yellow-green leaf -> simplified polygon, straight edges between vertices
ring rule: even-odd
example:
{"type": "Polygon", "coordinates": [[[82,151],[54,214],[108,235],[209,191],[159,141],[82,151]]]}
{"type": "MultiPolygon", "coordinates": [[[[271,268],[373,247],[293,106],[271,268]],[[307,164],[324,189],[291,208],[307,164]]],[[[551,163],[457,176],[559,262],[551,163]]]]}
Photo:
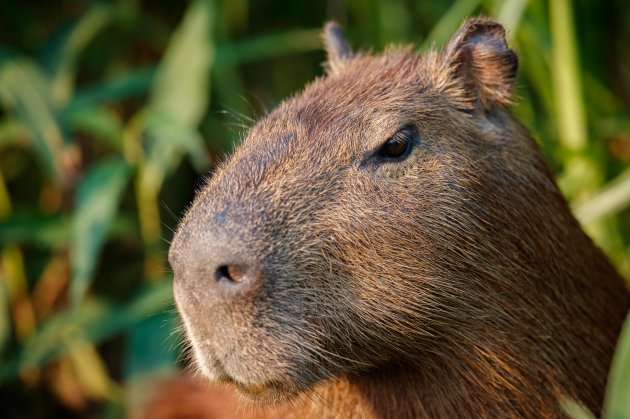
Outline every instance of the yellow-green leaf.
{"type": "Polygon", "coordinates": [[[117,157],[99,164],[91,169],[85,176],[78,187],[76,199],[76,207],[71,240],[72,264],[71,298],[75,304],[81,301],[88,289],[101,250],[109,228],[116,213],[123,191],[130,178],[130,169],[122,158],[117,157]]]}

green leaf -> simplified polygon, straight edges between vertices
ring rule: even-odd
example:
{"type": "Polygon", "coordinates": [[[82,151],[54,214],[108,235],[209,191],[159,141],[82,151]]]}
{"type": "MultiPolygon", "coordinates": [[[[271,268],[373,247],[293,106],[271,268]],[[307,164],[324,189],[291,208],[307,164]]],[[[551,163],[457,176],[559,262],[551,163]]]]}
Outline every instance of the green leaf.
{"type": "Polygon", "coordinates": [[[77,202],[71,239],[72,269],[71,296],[72,300],[75,305],[81,301],[86,293],[109,228],[116,213],[123,191],[129,180],[131,174],[130,169],[123,159],[117,157],[93,167],[85,176],[78,187],[76,199],[77,202]]]}
{"type": "Polygon", "coordinates": [[[146,69],[134,71],[114,79],[101,82],[77,91],[66,109],[66,112],[71,112],[96,105],[109,102],[119,102],[145,93],[149,88],[155,77],[156,68],[151,67],[146,69]]]}
{"type": "Polygon", "coordinates": [[[153,170],[163,173],[173,169],[178,165],[182,153],[188,153],[195,168],[200,171],[206,168],[209,163],[202,138],[198,131],[181,123],[181,121],[169,114],[148,111],[146,115],[146,151],[148,164],[153,166],[153,170]]]}
{"type": "Polygon", "coordinates": [[[630,169],[627,169],[616,178],[608,183],[604,188],[591,198],[575,207],[575,216],[583,223],[589,223],[608,215],[615,214],[626,208],[630,205],[630,169]]]}
{"type": "Polygon", "coordinates": [[[51,96],[56,104],[67,103],[73,92],[77,61],[81,52],[86,48],[94,37],[110,23],[114,14],[114,6],[104,3],[96,3],[73,24],[69,29],[63,27],[58,36],[53,39],[53,43],[49,44],[45,50],[51,69],[51,96]]]}
{"type": "Polygon", "coordinates": [[[561,402],[562,406],[567,415],[573,419],[595,419],[595,415],[591,412],[586,407],[572,399],[566,399],[561,402]]]}
{"type": "MultiPolygon", "coordinates": [[[[47,249],[67,245],[71,237],[72,223],[71,218],[57,215],[48,216],[43,214],[20,211],[12,214],[12,216],[0,222],[0,243],[9,244],[22,243],[47,249]]],[[[116,238],[138,237],[138,228],[135,216],[119,214],[112,223],[109,237],[116,238]]]]}
{"type": "Polygon", "coordinates": [[[21,212],[19,213],[14,213],[10,218],[0,221],[0,242],[8,244],[15,243],[27,243],[43,247],[48,247],[50,248],[66,244],[69,238],[70,224],[70,220],[66,218],[56,215],[52,216],[47,216],[37,213],[31,213],[21,212]]]}
{"type": "Polygon", "coordinates": [[[152,85],[149,106],[139,115],[147,138],[145,163],[147,167],[144,178],[150,183],[142,187],[151,187],[157,193],[167,171],[179,164],[182,154],[187,152],[198,170],[205,168],[208,162],[203,139],[196,130],[206,110],[209,93],[210,68],[214,57],[214,46],[212,42],[212,31],[215,12],[213,0],[196,0],[188,7],[182,22],[172,37],[163,60],[158,69],[152,85]]]}
{"type": "Polygon", "coordinates": [[[262,35],[227,44],[217,46],[216,62],[215,66],[233,66],[260,61],[281,55],[318,50],[322,49],[321,32],[321,28],[314,29],[304,29],[285,31],[277,33],[262,35]]]}
{"type": "Polygon", "coordinates": [[[20,351],[16,356],[0,366],[0,382],[13,378],[22,370],[42,366],[70,350],[75,340],[80,340],[84,337],[86,328],[106,318],[111,308],[101,301],[88,301],[75,310],[67,310],[49,317],[23,345],[20,351]]]}
{"type": "Polygon", "coordinates": [[[0,354],[2,354],[5,346],[10,336],[11,332],[11,319],[9,295],[6,284],[7,283],[6,279],[0,273],[0,354]]]}
{"type": "Polygon", "coordinates": [[[97,344],[117,333],[129,328],[149,317],[168,310],[172,310],[172,280],[164,279],[144,289],[129,304],[118,306],[109,304],[101,300],[92,300],[86,299],[81,305],[50,316],[24,344],[19,354],[0,365],[0,383],[16,377],[20,371],[35,367],[40,367],[73,350],[75,346],[88,342],[97,344]]]}
{"type": "MultiPolygon", "coordinates": [[[[285,31],[248,38],[216,46],[216,57],[214,61],[214,67],[230,67],[259,61],[283,55],[318,50],[322,48],[320,36],[321,28],[285,31]]],[[[72,111],[97,104],[120,101],[141,95],[151,88],[156,75],[157,69],[153,67],[131,72],[114,79],[94,84],[77,91],[68,106],[68,111],[72,111]]]]}
{"type": "Polygon", "coordinates": [[[0,64],[0,101],[5,108],[13,112],[28,131],[33,142],[34,149],[44,164],[47,171],[55,178],[59,178],[62,173],[59,160],[62,155],[64,141],[61,129],[56,118],[54,109],[50,97],[50,90],[49,81],[41,69],[31,60],[25,58],[7,59],[0,64]]]}
{"type": "Polygon", "coordinates": [[[66,114],[66,119],[69,125],[73,128],[103,139],[118,149],[122,148],[123,125],[119,115],[103,106],[95,106],[81,108],[66,114]]]}
{"type": "Polygon", "coordinates": [[[176,365],[178,353],[175,349],[176,342],[173,338],[173,332],[176,328],[176,314],[172,312],[164,312],[146,319],[130,328],[126,347],[125,362],[125,375],[126,379],[132,379],[141,374],[172,369],[176,365]]]}
{"type": "Polygon", "coordinates": [[[23,143],[22,138],[28,138],[28,134],[25,126],[16,119],[12,117],[7,117],[0,120],[0,146],[4,146],[23,143]]]}
{"type": "Polygon", "coordinates": [[[169,115],[173,119],[178,120],[182,125],[192,128],[196,128],[200,122],[205,112],[209,95],[209,78],[210,70],[214,56],[214,46],[212,40],[212,32],[215,15],[214,1],[209,0],[196,0],[188,7],[182,22],[172,37],[162,61],[159,67],[151,90],[150,107],[159,113],[169,115]]]}
{"type": "Polygon", "coordinates": [[[18,56],[20,55],[12,48],[7,48],[4,46],[0,46],[0,64],[4,61],[10,59],[12,59],[18,56]]]}
{"type": "Polygon", "coordinates": [[[628,397],[628,392],[630,388],[630,321],[627,321],[630,317],[626,317],[613,359],[609,374],[607,390],[604,402],[604,417],[608,419],[626,418],[630,418],[630,397],[628,397]]]}

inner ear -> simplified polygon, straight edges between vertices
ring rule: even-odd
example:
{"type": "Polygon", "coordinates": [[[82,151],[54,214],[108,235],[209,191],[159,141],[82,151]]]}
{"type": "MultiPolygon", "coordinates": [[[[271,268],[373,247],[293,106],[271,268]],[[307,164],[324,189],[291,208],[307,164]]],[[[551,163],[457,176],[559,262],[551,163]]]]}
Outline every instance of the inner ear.
{"type": "Polygon", "coordinates": [[[505,34],[505,29],[500,24],[485,18],[473,18],[466,21],[459,30],[451,39],[448,44],[442,52],[442,62],[447,66],[446,73],[450,79],[450,86],[456,85],[454,92],[461,96],[460,98],[470,106],[487,110],[496,105],[506,105],[510,103],[518,66],[518,59],[514,51],[508,47],[505,34]]]}
{"type": "Polygon", "coordinates": [[[336,73],[342,68],[345,62],[353,57],[353,52],[345,39],[341,27],[335,22],[330,21],[326,24],[322,35],[327,53],[327,61],[326,66],[329,73],[336,73]]]}

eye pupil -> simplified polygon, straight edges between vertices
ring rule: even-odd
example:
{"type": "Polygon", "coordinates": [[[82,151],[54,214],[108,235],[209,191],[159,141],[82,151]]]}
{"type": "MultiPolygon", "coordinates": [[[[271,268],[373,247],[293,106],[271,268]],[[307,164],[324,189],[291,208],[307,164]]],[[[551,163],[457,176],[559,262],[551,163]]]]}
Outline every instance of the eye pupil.
{"type": "Polygon", "coordinates": [[[379,151],[380,156],[390,159],[401,159],[407,156],[412,148],[412,144],[418,137],[418,132],[416,127],[412,125],[406,125],[400,129],[382,145],[379,151]]]}
{"type": "Polygon", "coordinates": [[[398,139],[389,139],[385,144],[383,148],[383,154],[387,157],[395,158],[401,156],[406,150],[408,141],[405,139],[400,140],[398,139]]]}

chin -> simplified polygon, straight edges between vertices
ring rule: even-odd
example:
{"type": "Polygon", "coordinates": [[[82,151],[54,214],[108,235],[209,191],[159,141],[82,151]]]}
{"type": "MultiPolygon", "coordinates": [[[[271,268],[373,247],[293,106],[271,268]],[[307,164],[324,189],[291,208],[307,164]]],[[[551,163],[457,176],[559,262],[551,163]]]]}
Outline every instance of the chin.
{"type": "Polygon", "coordinates": [[[314,380],[308,384],[302,383],[294,383],[290,378],[278,379],[272,379],[256,374],[256,380],[250,379],[246,381],[240,378],[236,378],[228,372],[221,362],[213,358],[201,357],[197,357],[197,365],[201,374],[210,381],[222,383],[236,388],[244,400],[257,404],[278,404],[295,398],[310,387],[310,384],[314,384],[317,380],[314,380]]]}
{"type": "Polygon", "coordinates": [[[276,404],[288,401],[296,397],[300,392],[298,389],[289,387],[284,384],[277,382],[269,382],[261,384],[245,384],[234,382],[233,383],[238,391],[245,399],[257,404],[276,404]]]}

